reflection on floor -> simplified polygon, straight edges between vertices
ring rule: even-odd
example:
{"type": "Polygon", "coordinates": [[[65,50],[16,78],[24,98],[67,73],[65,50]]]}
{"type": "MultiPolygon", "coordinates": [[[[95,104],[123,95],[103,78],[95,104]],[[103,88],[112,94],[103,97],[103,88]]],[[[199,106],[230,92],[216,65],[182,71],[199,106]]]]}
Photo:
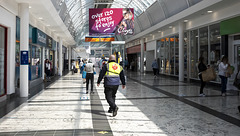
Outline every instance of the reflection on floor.
{"type": "Polygon", "coordinates": [[[107,111],[109,107],[105,99],[103,83],[100,87],[96,87],[97,76],[95,76],[95,94],[85,94],[86,90],[85,86],[82,82],[81,76],[77,73],[73,75],[69,74],[61,78],[11,112],[0,119],[0,136],[6,135],[7,136],[53,136],[96,135],[133,136],[204,136],[237,136],[240,132],[240,115],[236,107],[240,104],[239,96],[230,94],[226,97],[220,96],[220,91],[207,85],[205,89],[206,97],[198,97],[200,85],[191,83],[179,82],[175,79],[167,77],[160,76],[155,79],[151,74],[142,74],[134,72],[132,73],[127,73],[127,88],[123,90],[120,85],[116,99],[116,103],[119,108],[118,114],[115,118],[107,111]]]}

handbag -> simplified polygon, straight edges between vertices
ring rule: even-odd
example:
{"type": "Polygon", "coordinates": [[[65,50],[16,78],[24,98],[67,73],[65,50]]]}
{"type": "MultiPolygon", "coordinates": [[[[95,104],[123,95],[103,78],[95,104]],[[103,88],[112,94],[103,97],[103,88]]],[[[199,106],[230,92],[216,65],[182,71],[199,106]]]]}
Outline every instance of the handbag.
{"type": "Polygon", "coordinates": [[[238,78],[239,70],[235,77],[233,84],[233,85],[239,89],[240,91],[240,79],[238,79],[238,78]]]}
{"type": "Polygon", "coordinates": [[[208,69],[204,71],[200,74],[202,74],[202,80],[205,82],[212,81],[210,80],[215,80],[216,78],[216,73],[214,69],[212,68],[208,68],[208,69]]]}

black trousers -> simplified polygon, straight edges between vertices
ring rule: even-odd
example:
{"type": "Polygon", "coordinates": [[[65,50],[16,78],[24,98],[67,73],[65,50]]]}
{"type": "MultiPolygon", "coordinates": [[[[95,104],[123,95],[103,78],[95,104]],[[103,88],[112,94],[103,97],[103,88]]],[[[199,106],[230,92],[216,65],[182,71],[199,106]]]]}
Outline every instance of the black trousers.
{"type": "Polygon", "coordinates": [[[158,69],[154,68],[153,69],[154,74],[156,77],[158,69]]]}
{"type": "Polygon", "coordinates": [[[91,80],[91,91],[93,91],[94,75],[93,73],[87,73],[86,76],[86,89],[88,92],[89,80],[91,80]]]}
{"type": "Polygon", "coordinates": [[[105,97],[110,107],[110,109],[114,110],[116,107],[115,101],[116,95],[119,85],[115,85],[111,86],[105,86],[105,91],[104,89],[105,97]]]}
{"type": "Polygon", "coordinates": [[[202,74],[199,74],[200,81],[201,81],[200,94],[204,93],[203,92],[203,88],[204,88],[206,84],[207,83],[203,81],[202,78],[202,74]]]}

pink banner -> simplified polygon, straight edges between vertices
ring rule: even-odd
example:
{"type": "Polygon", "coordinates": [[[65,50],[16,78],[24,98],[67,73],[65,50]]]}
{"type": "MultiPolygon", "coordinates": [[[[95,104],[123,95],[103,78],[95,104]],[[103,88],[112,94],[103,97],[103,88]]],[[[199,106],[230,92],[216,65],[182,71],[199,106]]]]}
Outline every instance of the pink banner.
{"type": "Polygon", "coordinates": [[[134,12],[133,8],[106,8],[102,9],[89,9],[89,34],[92,35],[99,35],[114,34],[133,35],[134,31],[134,12]]]}

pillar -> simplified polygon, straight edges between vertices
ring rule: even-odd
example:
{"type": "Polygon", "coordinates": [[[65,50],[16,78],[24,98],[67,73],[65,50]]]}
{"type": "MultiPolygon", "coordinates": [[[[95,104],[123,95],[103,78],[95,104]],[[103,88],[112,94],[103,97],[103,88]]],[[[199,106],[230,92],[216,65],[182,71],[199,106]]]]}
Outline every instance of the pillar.
{"type": "Polygon", "coordinates": [[[179,25],[179,81],[184,81],[184,26],[183,22],[180,22],[179,25]]]}
{"type": "Polygon", "coordinates": [[[71,65],[72,65],[71,61],[72,57],[71,58],[72,54],[71,56],[72,50],[71,46],[69,46],[68,51],[69,51],[68,54],[69,55],[68,58],[68,62],[69,66],[68,64],[69,70],[71,70],[71,65]]]}
{"type": "MultiPolygon", "coordinates": [[[[20,28],[20,52],[24,51],[24,52],[29,54],[29,20],[29,4],[24,3],[20,3],[22,4],[19,4],[19,15],[21,19],[20,28]]],[[[28,71],[29,69],[29,65],[27,64],[22,64],[20,63],[20,97],[28,97],[29,85],[29,75],[28,71]]],[[[19,56],[22,58],[24,56],[19,56]]],[[[28,56],[26,56],[28,60],[28,56]]]]}
{"type": "Polygon", "coordinates": [[[143,73],[144,71],[144,40],[143,37],[140,41],[141,47],[141,53],[140,66],[140,72],[143,73]]]}
{"type": "Polygon", "coordinates": [[[62,76],[63,66],[62,53],[62,43],[63,43],[61,38],[59,38],[59,60],[58,58],[59,62],[59,69],[58,73],[59,71],[59,76],[62,76]]]}

